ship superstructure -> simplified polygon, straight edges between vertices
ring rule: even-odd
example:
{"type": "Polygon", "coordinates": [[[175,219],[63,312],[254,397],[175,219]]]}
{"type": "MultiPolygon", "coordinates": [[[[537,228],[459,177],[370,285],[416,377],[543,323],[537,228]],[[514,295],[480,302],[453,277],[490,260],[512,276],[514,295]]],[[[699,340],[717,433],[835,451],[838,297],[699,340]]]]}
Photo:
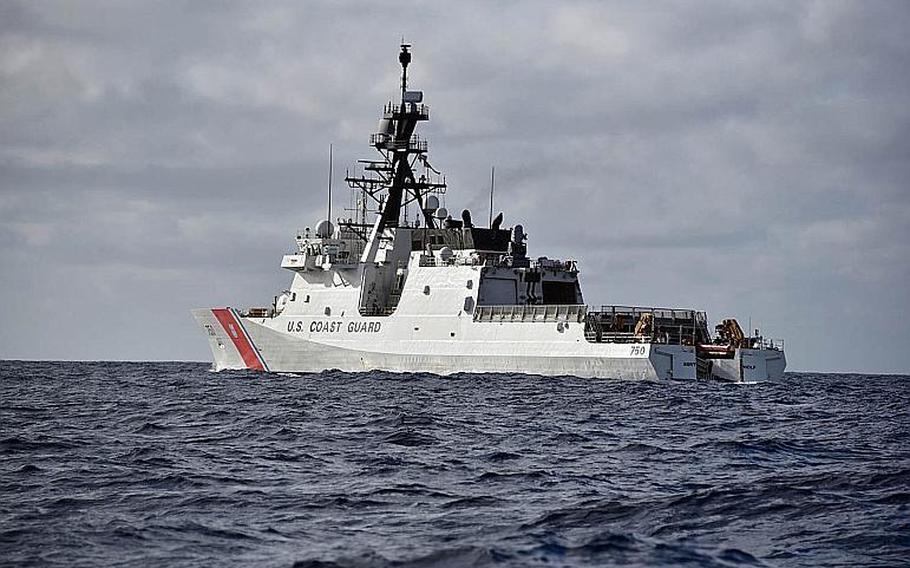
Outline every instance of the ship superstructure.
{"type": "Polygon", "coordinates": [[[324,370],[453,373],[516,373],[608,378],[665,379],[713,378],[732,381],[748,381],[782,377],[786,362],[782,342],[745,334],[735,319],[724,320],[710,333],[705,312],[698,310],[609,305],[590,307],[584,303],[576,261],[529,257],[523,225],[504,228],[502,212],[481,228],[466,209],[455,219],[442,204],[447,188],[445,177],[428,162],[427,142],[416,135],[417,125],[430,117],[422,92],[408,89],[409,44],[402,44],[399,56],[402,72],[399,102],[387,104],[370,142],[379,159],[361,161],[361,170],[345,177],[357,204],[345,219],[325,219],[296,236],[296,251],[283,257],[280,266],[293,272],[292,284],[267,307],[239,310],[232,308],[196,309],[192,313],[208,335],[216,369],[249,369],[277,372],[316,372],[324,370]]]}

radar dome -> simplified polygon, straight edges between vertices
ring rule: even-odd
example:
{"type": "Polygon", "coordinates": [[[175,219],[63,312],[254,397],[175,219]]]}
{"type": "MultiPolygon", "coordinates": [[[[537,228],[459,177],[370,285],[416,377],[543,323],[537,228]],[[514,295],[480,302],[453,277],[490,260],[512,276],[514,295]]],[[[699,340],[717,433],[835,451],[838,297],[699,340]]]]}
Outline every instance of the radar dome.
{"type": "Polygon", "coordinates": [[[444,207],[439,207],[435,212],[435,217],[438,219],[444,219],[448,217],[448,212],[446,208],[444,207]]]}
{"type": "Polygon", "coordinates": [[[433,195],[429,195],[426,199],[424,206],[425,210],[435,211],[439,206],[439,200],[437,196],[433,195]]]}
{"type": "Polygon", "coordinates": [[[319,238],[331,238],[334,232],[334,225],[328,220],[322,220],[317,224],[316,229],[316,236],[319,238]]]}
{"type": "Polygon", "coordinates": [[[439,256],[442,261],[446,262],[452,258],[453,252],[451,248],[444,246],[439,251],[439,256]]]}

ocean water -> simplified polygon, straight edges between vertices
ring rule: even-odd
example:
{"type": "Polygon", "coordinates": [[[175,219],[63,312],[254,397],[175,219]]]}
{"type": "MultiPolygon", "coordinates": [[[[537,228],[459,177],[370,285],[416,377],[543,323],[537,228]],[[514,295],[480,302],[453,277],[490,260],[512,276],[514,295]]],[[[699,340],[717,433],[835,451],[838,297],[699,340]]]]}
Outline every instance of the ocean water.
{"type": "Polygon", "coordinates": [[[791,373],[779,382],[740,385],[705,382],[641,382],[496,375],[448,377],[387,374],[264,375],[241,372],[211,373],[207,364],[1,362],[0,401],[0,564],[8,566],[481,566],[896,566],[910,561],[910,377],[791,373]]]}

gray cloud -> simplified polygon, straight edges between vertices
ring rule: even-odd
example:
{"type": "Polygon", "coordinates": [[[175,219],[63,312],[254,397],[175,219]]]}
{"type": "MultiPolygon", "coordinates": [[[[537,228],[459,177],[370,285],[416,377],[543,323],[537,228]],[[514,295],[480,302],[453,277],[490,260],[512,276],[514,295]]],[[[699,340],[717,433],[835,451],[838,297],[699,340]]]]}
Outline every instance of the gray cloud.
{"type": "Polygon", "coordinates": [[[734,315],[786,340],[793,369],[908,372],[910,257],[910,124],[908,67],[910,12],[902,2],[698,2],[694,3],[562,2],[423,4],[350,2],[207,3],[7,2],[0,9],[0,298],[7,311],[0,333],[0,357],[207,359],[207,346],[186,312],[197,305],[263,305],[290,280],[277,266],[296,229],[313,224],[323,211],[327,145],[332,142],[342,163],[370,156],[366,142],[382,104],[397,90],[397,43],[402,35],[415,44],[412,82],[426,91],[433,119],[426,129],[433,163],[449,175],[451,208],[469,207],[485,218],[489,167],[497,165],[497,204],[530,231],[532,252],[580,259],[588,303],[677,304],[707,308],[714,317],[734,315]]]}

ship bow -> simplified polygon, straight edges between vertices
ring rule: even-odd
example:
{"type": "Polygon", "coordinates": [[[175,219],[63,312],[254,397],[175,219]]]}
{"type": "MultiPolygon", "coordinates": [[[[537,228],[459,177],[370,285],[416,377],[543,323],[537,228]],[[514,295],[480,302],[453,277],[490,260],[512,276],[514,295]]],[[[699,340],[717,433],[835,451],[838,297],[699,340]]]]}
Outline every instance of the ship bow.
{"type": "Polygon", "coordinates": [[[267,369],[264,361],[251,339],[244,326],[242,317],[234,310],[230,308],[202,308],[191,310],[192,314],[202,329],[206,333],[213,356],[213,367],[215,371],[230,369],[246,369],[263,371],[267,369]]]}

